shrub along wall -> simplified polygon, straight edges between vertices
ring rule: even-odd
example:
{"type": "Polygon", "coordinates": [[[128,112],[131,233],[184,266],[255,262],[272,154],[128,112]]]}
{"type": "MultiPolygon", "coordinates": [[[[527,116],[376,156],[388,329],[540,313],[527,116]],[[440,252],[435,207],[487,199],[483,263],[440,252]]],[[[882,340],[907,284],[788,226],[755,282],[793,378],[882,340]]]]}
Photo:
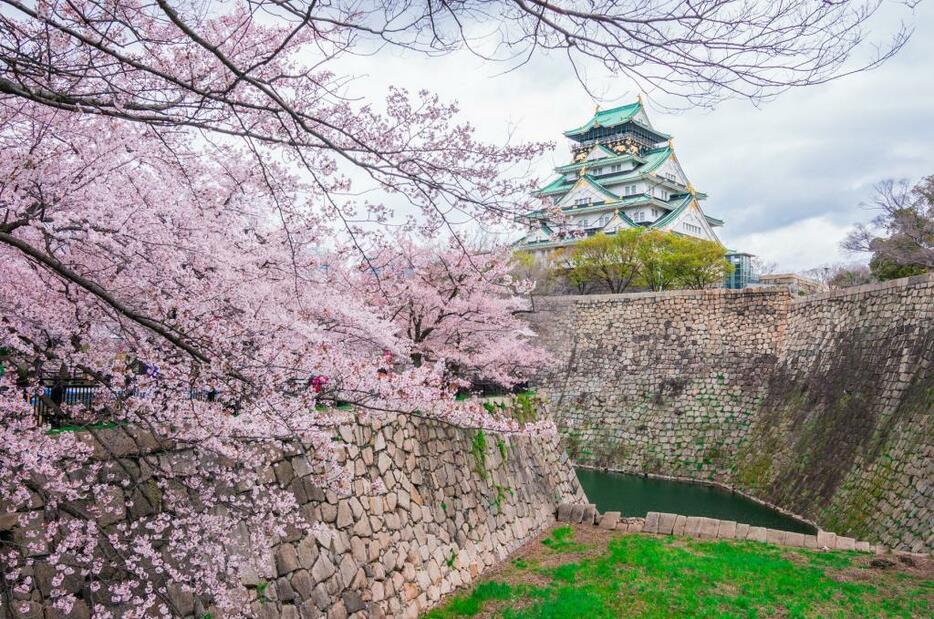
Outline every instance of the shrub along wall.
{"type": "Polygon", "coordinates": [[[632,472],[646,472],[722,482],[810,519],[827,529],[903,549],[926,552],[934,549],[934,340],[934,279],[924,276],[794,299],[785,289],[681,291],[668,293],[538,299],[532,321],[560,362],[555,370],[539,378],[540,389],[556,411],[568,451],[577,461],[632,472]]]}
{"type": "MultiPolygon", "coordinates": [[[[296,452],[282,454],[269,470],[268,483],[290,488],[311,521],[326,524],[313,534],[296,530],[274,545],[244,581],[256,599],[248,615],[258,617],[414,617],[454,588],[468,583],[554,522],[556,504],[585,500],[567,455],[559,448],[557,437],[504,437],[455,428],[437,422],[400,417],[392,422],[349,420],[337,430],[345,443],[340,457],[353,473],[353,494],[344,498],[315,486],[307,460],[296,452]],[[386,490],[368,496],[366,489],[378,478],[386,490]]],[[[97,431],[100,439],[120,461],[122,471],[145,471],[142,461],[154,456],[144,448],[154,443],[133,430],[119,428],[97,431]]],[[[36,588],[25,594],[18,592],[14,612],[38,618],[49,605],[44,596],[52,574],[43,568],[41,552],[35,559],[36,588]]],[[[181,616],[203,617],[206,609],[190,595],[172,589],[172,599],[181,616]]],[[[26,534],[11,518],[0,521],[0,533],[15,541],[26,534]]],[[[124,513],[101,523],[105,530],[136,516],[132,499],[124,513]]],[[[68,586],[85,599],[91,599],[81,579],[71,579],[68,586]]],[[[80,599],[70,617],[88,617],[88,605],[80,599]]],[[[42,506],[37,504],[34,516],[41,518],[42,506]]]]}

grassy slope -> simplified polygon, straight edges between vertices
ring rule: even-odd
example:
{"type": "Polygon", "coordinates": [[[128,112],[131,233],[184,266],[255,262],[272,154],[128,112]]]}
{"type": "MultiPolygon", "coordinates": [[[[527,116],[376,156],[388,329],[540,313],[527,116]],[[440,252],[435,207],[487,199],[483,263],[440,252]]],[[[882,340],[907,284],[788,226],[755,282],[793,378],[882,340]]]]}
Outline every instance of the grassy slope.
{"type": "Polygon", "coordinates": [[[475,617],[596,619],[626,617],[934,617],[934,584],[928,570],[869,569],[870,557],[860,553],[826,553],[747,542],[705,541],[679,538],[578,531],[591,537],[586,544],[574,539],[574,530],[562,526],[489,580],[480,583],[470,594],[461,594],[428,614],[427,618],[475,617]]]}

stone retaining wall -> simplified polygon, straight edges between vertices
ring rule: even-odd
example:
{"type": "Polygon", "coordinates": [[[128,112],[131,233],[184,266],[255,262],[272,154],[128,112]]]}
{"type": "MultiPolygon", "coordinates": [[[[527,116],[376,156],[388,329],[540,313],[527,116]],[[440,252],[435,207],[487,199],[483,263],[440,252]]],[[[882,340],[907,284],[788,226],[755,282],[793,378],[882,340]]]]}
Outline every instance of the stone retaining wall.
{"type": "MultiPolygon", "coordinates": [[[[476,462],[470,448],[476,433],[431,421],[416,421],[402,417],[391,423],[350,421],[338,428],[345,445],[339,458],[354,472],[354,494],[343,498],[315,486],[308,461],[297,451],[282,454],[269,470],[268,483],[291,489],[307,517],[326,526],[313,535],[297,530],[277,542],[244,581],[257,599],[257,587],[262,587],[262,601],[253,602],[249,615],[264,618],[414,617],[440,600],[442,595],[471,581],[553,523],[556,504],[585,500],[567,455],[559,447],[557,437],[503,437],[488,433],[485,466],[476,462]],[[370,496],[363,490],[379,478],[387,490],[370,496]]],[[[45,599],[51,573],[43,568],[41,553],[29,569],[37,578],[36,588],[24,594],[18,592],[14,612],[29,617],[57,616],[45,599]]],[[[123,469],[141,471],[147,455],[131,449],[138,442],[123,428],[98,431],[110,448],[119,450],[123,469]]],[[[206,609],[192,596],[173,590],[173,600],[183,616],[203,617],[206,609]]],[[[89,616],[84,581],[72,577],[68,587],[82,598],[69,616],[77,618],[89,616]]],[[[15,540],[24,533],[9,518],[3,535],[15,540]]],[[[123,519],[135,519],[131,500],[123,519]]],[[[121,519],[101,523],[107,531],[121,519]]],[[[34,514],[41,519],[41,505],[34,514]]]]}
{"type": "Polygon", "coordinates": [[[531,320],[543,343],[559,358],[559,365],[536,382],[556,413],[568,451],[577,462],[627,471],[719,482],[843,533],[897,548],[927,552],[934,548],[934,301],[934,278],[923,276],[805,297],[793,297],[787,289],[717,290],[540,298],[531,320]]]}

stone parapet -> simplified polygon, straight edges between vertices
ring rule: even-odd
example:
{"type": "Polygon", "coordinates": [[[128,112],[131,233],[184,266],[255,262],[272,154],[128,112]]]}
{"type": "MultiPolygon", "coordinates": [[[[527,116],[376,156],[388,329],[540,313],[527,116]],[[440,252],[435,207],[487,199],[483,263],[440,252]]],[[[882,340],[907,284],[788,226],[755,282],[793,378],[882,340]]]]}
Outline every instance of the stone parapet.
{"type": "MultiPolygon", "coordinates": [[[[684,536],[702,539],[721,539],[756,542],[826,551],[836,550],[883,554],[891,552],[887,547],[821,530],[814,535],[761,527],[729,520],[656,512],[648,512],[644,518],[620,518],[620,512],[607,512],[596,517],[597,526],[602,529],[631,533],[684,536]]],[[[566,516],[571,512],[560,504],[557,511],[557,522],[581,523],[566,516]]],[[[897,552],[897,554],[923,558],[928,558],[924,553],[897,552]]]]}

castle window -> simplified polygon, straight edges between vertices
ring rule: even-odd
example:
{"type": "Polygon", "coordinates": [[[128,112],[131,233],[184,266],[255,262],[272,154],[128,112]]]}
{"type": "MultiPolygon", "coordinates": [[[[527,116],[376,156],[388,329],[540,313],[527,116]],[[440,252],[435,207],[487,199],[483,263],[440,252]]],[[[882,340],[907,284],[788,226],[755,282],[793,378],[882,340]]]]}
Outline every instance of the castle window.
{"type": "Polygon", "coordinates": [[[686,231],[698,236],[702,234],[702,228],[699,226],[685,222],[683,225],[685,230],[686,231]]]}

